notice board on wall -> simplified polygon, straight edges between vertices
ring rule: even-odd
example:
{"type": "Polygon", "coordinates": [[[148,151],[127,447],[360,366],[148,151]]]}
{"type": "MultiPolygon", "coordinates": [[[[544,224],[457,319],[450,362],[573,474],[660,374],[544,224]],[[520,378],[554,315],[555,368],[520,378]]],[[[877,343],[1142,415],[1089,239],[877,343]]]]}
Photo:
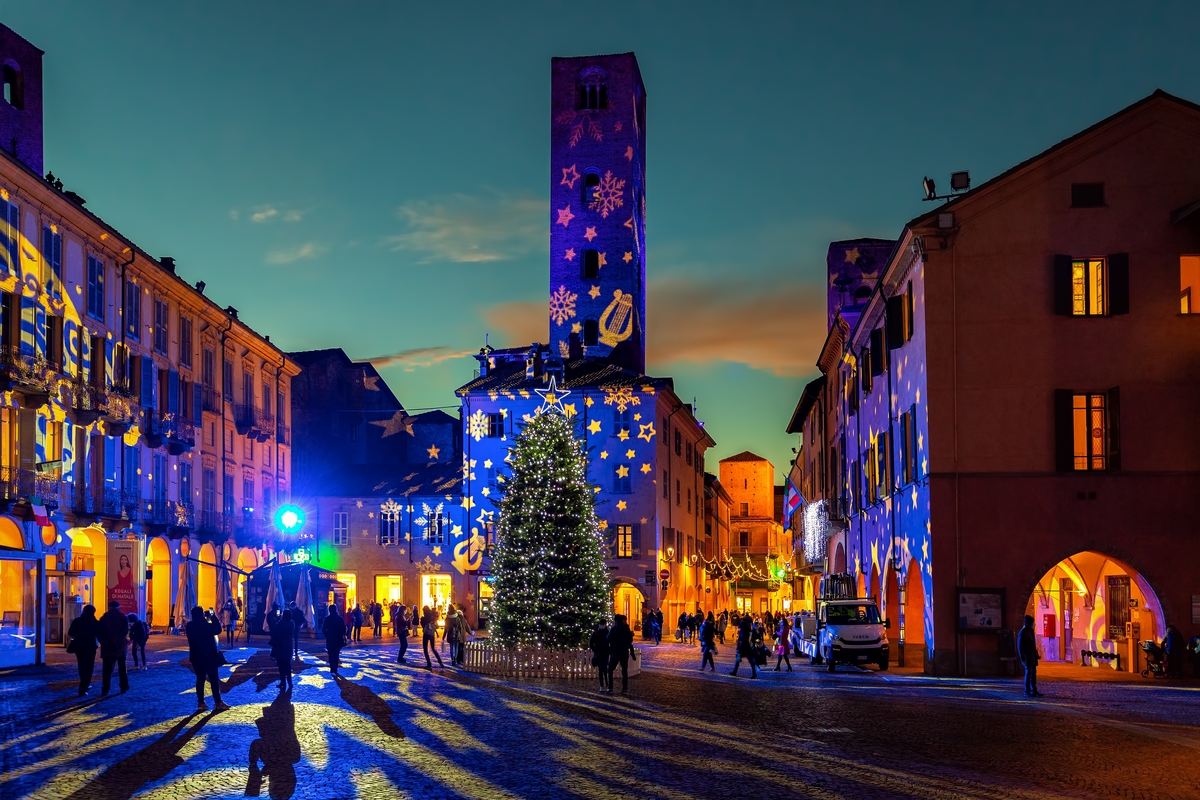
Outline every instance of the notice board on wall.
{"type": "Polygon", "coordinates": [[[958,588],[958,593],[959,629],[963,631],[996,631],[1005,627],[1005,590],[1001,588],[958,588]]]}

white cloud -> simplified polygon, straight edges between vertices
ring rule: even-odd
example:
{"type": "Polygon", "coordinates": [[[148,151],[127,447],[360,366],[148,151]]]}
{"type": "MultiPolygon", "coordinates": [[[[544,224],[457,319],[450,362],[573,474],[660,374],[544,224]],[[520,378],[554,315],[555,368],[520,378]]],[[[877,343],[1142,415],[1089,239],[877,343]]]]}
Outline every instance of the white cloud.
{"type": "Polygon", "coordinates": [[[405,223],[407,231],[384,238],[385,243],[394,251],[408,251],[418,254],[422,263],[442,261],[468,263],[510,260],[546,246],[548,207],[545,201],[529,196],[514,196],[498,191],[482,196],[457,194],[431,201],[416,201],[404,204],[397,209],[397,216],[405,223]]]}
{"type": "Polygon", "coordinates": [[[271,264],[285,264],[304,259],[315,258],[326,252],[326,248],[316,243],[310,242],[292,248],[272,251],[267,254],[266,261],[271,264]]]}
{"type": "Polygon", "coordinates": [[[250,220],[255,223],[262,223],[267,222],[277,216],[279,212],[276,208],[269,206],[261,206],[250,216],[250,220]]]}
{"type": "Polygon", "coordinates": [[[298,222],[303,218],[303,212],[296,210],[288,210],[283,216],[283,221],[291,223],[298,222]]]}
{"type": "Polygon", "coordinates": [[[374,367],[401,366],[409,373],[418,367],[427,367],[446,360],[472,355],[478,351],[471,349],[457,351],[445,345],[437,346],[407,349],[391,354],[367,359],[374,367]]]}

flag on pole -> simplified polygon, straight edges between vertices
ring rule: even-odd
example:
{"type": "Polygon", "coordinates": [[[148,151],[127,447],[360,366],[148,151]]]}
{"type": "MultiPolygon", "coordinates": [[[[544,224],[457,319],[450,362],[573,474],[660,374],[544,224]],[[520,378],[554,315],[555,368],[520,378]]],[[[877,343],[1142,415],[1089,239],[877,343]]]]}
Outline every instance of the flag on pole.
{"type": "Polygon", "coordinates": [[[786,490],[783,504],[782,517],[782,522],[785,532],[791,528],[791,521],[792,515],[797,508],[805,502],[802,496],[789,475],[786,482],[786,490]]]}
{"type": "Polygon", "coordinates": [[[30,502],[37,524],[41,527],[45,527],[50,525],[50,519],[43,502],[40,497],[32,497],[30,502]]]}

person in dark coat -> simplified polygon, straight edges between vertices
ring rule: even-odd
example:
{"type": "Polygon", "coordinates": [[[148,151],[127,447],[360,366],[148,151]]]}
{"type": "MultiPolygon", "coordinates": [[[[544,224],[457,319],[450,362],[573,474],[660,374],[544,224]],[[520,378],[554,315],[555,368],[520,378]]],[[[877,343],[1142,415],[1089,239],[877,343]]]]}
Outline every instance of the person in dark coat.
{"type": "Polygon", "coordinates": [[[427,664],[427,669],[432,670],[432,662],[430,658],[430,648],[437,660],[440,668],[445,668],[437,648],[436,641],[438,615],[437,611],[425,605],[420,621],[422,632],[422,645],[427,664]]]}
{"type": "Polygon", "coordinates": [[[702,653],[702,663],[700,668],[702,672],[706,664],[710,667],[710,671],[715,671],[714,653],[716,649],[716,622],[712,612],[708,612],[707,617],[700,627],[699,636],[702,653]]]}
{"type": "Polygon", "coordinates": [[[295,625],[292,620],[292,614],[290,610],[285,610],[276,624],[270,639],[270,648],[271,657],[277,662],[280,678],[277,688],[287,691],[293,689],[291,669],[295,625]]]}
{"type": "Polygon", "coordinates": [[[307,621],[302,612],[298,607],[294,601],[291,605],[291,616],[294,627],[293,634],[293,654],[295,659],[299,660],[299,642],[302,629],[307,628],[307,621]]]}
{"type": "Polygon", "coordinates": [[[346,628],[343,618],[336,606],[331,604],[328,609],[328,613],[322,625],[322,633],[325,639],[330,669],[332,675],[338,675],[340,651],[345,644],[346,628]]]}
{"type": "Polygon", "coordinates": [[[222,626],[220,622],[207,616],[201,606],[195,606],[191,612],[191,620],[185,625],[189,648],[189,659],[196,677],[196,692],[199,709],[207,709],[204,697],[204,683],[208,681],[214,700],[214,709],[221,712],[230,708],[221,698],[218,670],[221,662],[215,638],[221,634],[222,626]]]}
{"type": "Polygon", "coordinates": [[[397,658],[397,663],[402,664],[406,663],[405,655],[408,648],[408,642],[410,631],[410,623],[406,606],[397,604],[393,624],[395,633],[399,639],[399,646],[397,658]]]}
{"type": "Polygon", "coordinates": [[[599,624],[590,637],[589,647],[593,653],[592,664],[597,668],[601,692],[611,691],[611,675],[608,668],[609,656],[608,643],[609,629],[607,620],[601,620],[599,624]]]}
{"type": "Polygon", "coordinates": [[[125,693],[129,688],[126,661],[129,626],[128,618],[120,611],[120,602],[110,601],[108,610],[100,619],[100,652],[102,660],[102,695],[107,695],[111,686],[111,680],[114,667],[118,669],[120,692],[125,693]]]}
{"type": "Polygon", "coordinates": [[[85,696],[89,690],[92,676],[94,670],[99,631],[99,621],[95,616],[95,607],[89,604],[84,607],[80,616],[73,620],[68,631],[73,651],[77,659],[79,674],[79,697],[85,696]]]}
{"type": "Polygon", "coordinates": [[[281,611],[278,603],[272,603],[270,610],[266,615],[264,621],[269,635],[274,631],[274,627],[278,622],[281,616],[281,611]]]}
{"type": "Polygon", "coordinates": [[[753,636],[753,621],[749,615],[742,615],[738,621],[735,664],[731,674],[736,676],[742,659],[746,657],[752,671],[751,678],[757,678],[756,655],[754,651],[753,636]]]}
{"type": "Polygon", "coordinates": [[[607,679],[608,683],[607,694],[613,694],[613,678],[616,667],[620,666],[622,674],[622,694],[627,693],[628,683],[628,662],[631,655],[636,661],[636,653],[633,647],[633,633],[629,626],[625,615],[615,615],[614,624],[608,635],[608,644],[609,662],[607,679]]]}
{"type": "Polygon", "coordinates": [[[353,625],[352,640],[356,642],[361,642],[361,631],[364,621],[364,617],[363,610],[360,604],[356,602],[352,615],[353,625]]]}
{"type": "Polygon", "coordinates": [[[134,613],[129,613],[127,617],[129,624],[129,634],[133,664],[135,670],[139,669],[143,670],[147,669],[145,646],[148,640],[149,632],[148,626],[134,613]],[[141,658],[139,668],[139,653],[141,658]]]}
{"type": "Polygon", "coordinates": [[[1024,694],[1028,697],[1042,697],[1041,693],[1037,689],[1036,676],[1037,664],[1039,659],[1034,628],[1034,617],[1025,614],[1024,624],[1017,637],[1017,651],[1025,672],[1024,694]]]}
{"type": "Polygon", "coordinates": [[[1166,677],[1182,677],[1182,673],[1185,654],[1185,643],[1182,635],[1174,624],[1169,624],[1166,629],[1166,634],[1162,643],[1166,664],[1166,677]]]}

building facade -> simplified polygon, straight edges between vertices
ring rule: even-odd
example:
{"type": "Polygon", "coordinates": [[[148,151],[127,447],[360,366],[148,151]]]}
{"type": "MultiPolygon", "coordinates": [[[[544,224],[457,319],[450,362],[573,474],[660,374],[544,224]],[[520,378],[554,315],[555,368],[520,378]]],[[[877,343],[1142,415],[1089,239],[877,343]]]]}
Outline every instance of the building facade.
{"type": "Polygon", "coordinates": [[[898,656],[938,674],[988,674],[997,672],[1024,614],[1032,614],[1044,659],[1080,662],[1083,650],[1120,654],[1122,669],[1138,670],[1139,640],[1162,638],[1167,622],[1177,625],[1186,638],[1200,632],[1193,571],[1200,549],[1186,505],[1200,487],[1200,461],[1188,446],[1200,421],[1193,408],[1200,391],[1192,295],[1200,286],[1200,166],[1195,145],[1200,133],[1200,107],[1158,92],[907,224],[859,310],[839,316],[841,353],[822,362],[824,396],[797,417],[805,438],[798,476],[815,490],[798,515],[804,541],[824,537],[828,570],[856,572],[865,591],[880,598],[900,643],[898,656]],[[833,462],[824,482],[813,450],[833,462]],[[832,426],[813,417],[823,407],[837,420],[832,426]],[[836,441],[821,436],[819,425],[838,429],[836,441]],[[842,392],[831,404],[830,386],[842,392]]]}
{"type": "Polygon", "coordinates": [[[742,613],[761,614],[767,611],[774,613],[792,610],[792,558],[790,541],[786,539],[776,510],[774,468],[770,461],[747,451],[719,461],[720,483],[730,498],[730,515],[728,522],[731,562],[737,570],[732,579],[733,605],[742,613]]]}
{"type": "Polygon", "coordinates": [[[191,599],[212,606],[219,564],[252,566],[268,555],[269,532],[262,523],[264,512],[289,493],[288,390],[298,367],[238,318],[236,308],[222,308],[177,275],[173,259],[152,257],[85,208],[85,200],[50,175],[42,176],[40,51],[0,25],[0,61],[4,62],[5,100],[0,103],[0,126],[6,146],[0,157],[0,248],[4,254],[0,276],[0,358],[6,389],[0,401],[0,483],[4,513],[0,518],[0,602],[4,615],[0,641],[0,665],[40,662],[46,645],[63,645],[65,629],[85,604],[120,600],[123,610],[144,614],[155,628],[171,626],[179,585],[191,586],[191,599]]]}

